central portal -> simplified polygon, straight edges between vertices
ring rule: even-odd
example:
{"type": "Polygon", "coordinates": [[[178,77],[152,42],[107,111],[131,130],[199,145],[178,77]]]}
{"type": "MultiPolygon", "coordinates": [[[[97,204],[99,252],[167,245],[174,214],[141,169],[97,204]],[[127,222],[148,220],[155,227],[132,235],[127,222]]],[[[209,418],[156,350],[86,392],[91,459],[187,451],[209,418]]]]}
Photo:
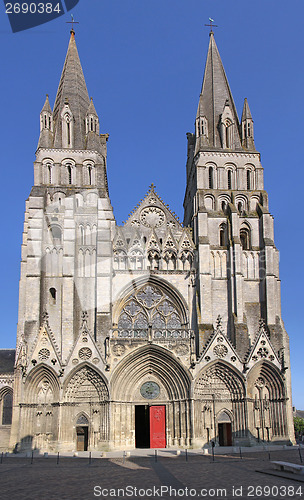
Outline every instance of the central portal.
{"type": "Polygon", "coordinates": [[[155,406],[139,405],[135,407],[135,444],[136,448],[166,448],[166,419],[165,406],[163,405],[155,406]]]}

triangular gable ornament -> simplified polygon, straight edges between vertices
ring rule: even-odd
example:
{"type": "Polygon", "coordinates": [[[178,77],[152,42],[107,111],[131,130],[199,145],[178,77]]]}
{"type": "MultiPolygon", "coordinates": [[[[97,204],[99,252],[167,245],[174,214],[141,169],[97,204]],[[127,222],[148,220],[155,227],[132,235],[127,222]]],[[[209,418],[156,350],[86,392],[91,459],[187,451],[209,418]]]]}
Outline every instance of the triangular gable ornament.
{"type": "Polygon", "coordinates": [[[58,369],[61,374],[61,364],[59,351],[55,343],[48,321],[48,315],[45,311],[42,316],[42,324],[39,330],[38,336],[33,349],[28,359],[28,372],[32,369],[42,363],[47,365],[51,367],[57,371],[58,369]]]}
{"type": "Polygon", "coordinates": [[[253,367],[259,361],[263,360],[271,362],[281,369],[281,363],[272,345],[268,336],[267,328],[264,320],[262,318],[259,323],[259,330],[258,335],[250,353],[247,360],[246,365],[247,370],[253,367]]]}
{"type": "Polygon", "coordinates": [[[240,371],[242,371],[243,365],[238,355],[228,339],[224,334],[222,323],[222,319],[219,314],[216,321],[216,325],[212,336],[209,343],[207,344],[206,349],[202,354],[199,364],[204,365],[213,361],[224,361],[232,365],[240,371]]]}
{"type": "Polygon", "coordinates": [[[87,362],[101,368],[105,365],[105,361],[92,337],[91,333],[88,327],[88,315],[87,311],[83,311],[82,316],[82,323],[78,337],[75,344],[68,357],[66,361],[67,369],[66,371],[68,372],[74,367],[83,362],[87,362]]]}

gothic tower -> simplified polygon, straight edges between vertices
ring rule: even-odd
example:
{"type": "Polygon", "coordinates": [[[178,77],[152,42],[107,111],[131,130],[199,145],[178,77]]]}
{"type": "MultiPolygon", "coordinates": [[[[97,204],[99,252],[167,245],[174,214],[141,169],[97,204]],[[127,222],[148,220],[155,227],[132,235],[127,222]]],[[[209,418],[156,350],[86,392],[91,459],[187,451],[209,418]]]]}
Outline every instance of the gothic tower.
{"type": "MultiPolygon", "coordinates": [[[[123,449],[138,447],[209,446],[212,439],[218,445],[248,445],[266,441],[293,443],[288,337],[281,318],[278,255],[273,236],[273,219],[269,211],[259,154],[255,148],[252,116],[246,98],[240,123],[212,31],[193,135],[188,133],[187,183],[184,205],[184,225],[157,194],[154,184],[120,227],[114,219],[107,186],[107,134],[100,134],[98,115],[88,93],[72,30],[68,49],[53,109],[47,97],[40,115],[40,134],[34,167],[34,184],[26,204],[22,251],[19,311],[13,394],[13,416],[10,439],[10,449],[37,449],[41,451],[123,449]]],[[[0,388],[0,412],[3,396],[10,404],[12,387],[0,388]]]]}
{"type": "MultiPolygon", "coordinates": [[[[270,394],[270,383],[263,372],[274,369],[275,363],[281,374],[272,373],[272,377],[277,378],[284,387],[282,394],[288,399],[285,432],[292,436],[291,396],[289,342],[281,316],[279,266],[279,254],[274,243],[273,218],[269,211],[268,194],[264,189],[263,170],[260,160],[260,155],[255,149],[253,121],[247,100],[245,99],[240,123],[224,68],[215,42],[214,35],[211,30],[205,70],[195,123],[195,133],[188,133],[187,182],[184,204],[184,225],[191,226],[197,251],[197,326],[199,351],[201,359],[206,359],[206,351],[212,337],[216,318],[221,315],[223,333],[230,341],[243,365],[242,371],[248,383],[248,404],[251,409],[251,397],[259,399],[266,387],[270,394]],[[253,382],[252,372],[256,378],[260,382],[253,382]],[[266,369],[266,360],[270,362],[266,369]],[[263,391],[259,386],[263,383],[263,391]]],[[[253,436],[259,437],[267,431],[267,440],[274,427],[271,423],[260,422],[261,403],[253,402],[255,419],[253,436]]]]}
{"type": "Polygon", "coordinates": [[[15,404],[21,404],[20,415],[15,410],[11,439],[13,444],[20,442],[24,448],[24,440],[32,440],[36,434],[35,447],[45,446],[46,440],[66,440],[65,434],[59,435],[58,421],[60,409],[54,406],[64,373],[69,370],[69,363],[73,365],[73,352],[81,331],[87,341],[80,353],[85,360],[91,341],[84,335],[89,329],[97,350],[99,345],[104,351],[105,332],[110,328],[111,280],[111,229],[114,223],[113,213],[109,198],[106,168],[108,134],[99,134],[99,119],[92,101],[89,97],[75,41],[75,34],[72,29],[66,57],[56,97],[53,112],[47,97],[40,115],[40,135],[34,166],[34,184],[26,205],[22,252],[16,362],[15,404]],[[26,403],[38,403],[33,415],[26,403]],[[32,388],[28,378],[28,373],[35,384],[32,388]],[[40,372],[39,367],[42,363],[45,370],[40,372]]]}

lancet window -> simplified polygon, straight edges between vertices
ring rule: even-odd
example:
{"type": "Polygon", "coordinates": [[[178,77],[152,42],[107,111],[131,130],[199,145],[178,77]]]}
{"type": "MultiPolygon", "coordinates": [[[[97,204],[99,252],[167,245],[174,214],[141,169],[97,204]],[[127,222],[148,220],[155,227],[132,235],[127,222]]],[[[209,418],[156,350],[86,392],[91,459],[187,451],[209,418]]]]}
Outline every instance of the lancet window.
{"type": "Polygon", "coordinates": [[[213,189],[214,185],[213,178],[213,167],[209,167],[209,189],[213,189]]]}
{"type": "Polygon", "coordinates": [[[12,394],[10,393],[6,393],[3,398],[2,403],[2,425],[10,425],[12,422],[12,394]]]}
{"type": "Polygon", "coordinates": [[[246,228],[242,228],[240,231],[240,235],[241,245],[244,251],[245,250],[249,250],[250,248],[250,230],[246,228]]]}
{"type": "Polygon", "coordinates": [[[250,190],[251,188],[251,174],[250,170],[247,170],[247,190],[250,190]]]}

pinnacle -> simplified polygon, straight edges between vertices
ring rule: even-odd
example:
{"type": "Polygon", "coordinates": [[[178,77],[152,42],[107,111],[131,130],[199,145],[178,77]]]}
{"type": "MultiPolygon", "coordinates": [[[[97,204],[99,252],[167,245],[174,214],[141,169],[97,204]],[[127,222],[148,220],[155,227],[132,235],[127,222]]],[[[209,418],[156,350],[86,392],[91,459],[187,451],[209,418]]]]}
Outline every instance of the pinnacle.
{"type": "Polygon", "coordinates": [[[49,99],[48,93],[47,95],[46,93],[46,97],[44,105],[41,111],[41,112],[45,111],[51,113],[52,115],[52,110],[50,106],[49,99]]]}
{"type": "Polygon", "coordinates": [[[97,113],[93,102],[93,98],[91,97],[90,99],[90,103],[87,110],[87,114],[93,114],[97,116],[97,113]]]}
{"type": "Polygon", "coordinates": [[[251,119],[252,121],[252,117],[249,106],[247,99],[246,97],[244,100],[244,104],[243,109],[242,116],[241,120],[251,119]]]}

